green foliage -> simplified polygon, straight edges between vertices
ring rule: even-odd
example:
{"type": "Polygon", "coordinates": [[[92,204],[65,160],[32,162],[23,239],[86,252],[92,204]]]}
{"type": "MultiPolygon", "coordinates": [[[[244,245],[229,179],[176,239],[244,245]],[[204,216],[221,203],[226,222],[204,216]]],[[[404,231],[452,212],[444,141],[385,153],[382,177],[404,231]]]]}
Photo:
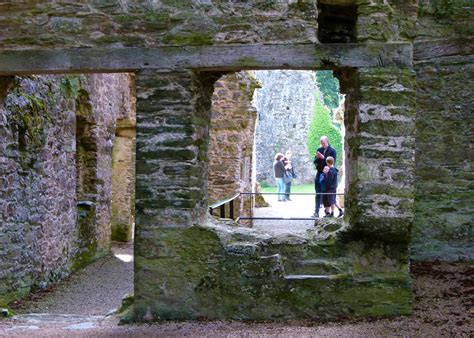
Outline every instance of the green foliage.
{"type": "Polygon", "coordinates": [[[332,109],[338,107],[340,99],[340,90],[339,81],[333,75],[333,71],[316,71],[316,81],[321,92],[322,92],[324,104],[328,107],[332,109]]]}
{"type": "Polygon", "coordinates": [[[61,94],[67,98],[73,98],[73,99],[77,98],[80,89],[82,84],[80,75],[65,75],[62,79],[61,77],[60,86],[60,90],[61,94]]]}
{"type": "Polygon", "coordinates": [[[459,15],[464,12],[464,7],[469,7],[473,6],[473,0],[433,0],[426,2],[420,2],[419,7],[419,14],[422,15],[426,14],[430,14],[434,15],[437,19],[443,18],[447,18],[459,15]]]}
{"type": "Polygon", "coordinates": [[[44,129],[44,122],[51,123],[51,120],[43,101],[35,96],[23,93],[23,97],[28,98],[28,104],[22,111],[18,110],[16,115],[18,119],[17,122],[19,127],[25,129],[29,138],[34,145],[39,146],[43,144],[43,140],[41,139],[44,129]]]}
{"type": "Polygon", "coordinates": [[[9,96],[8,101],[8,105],[12,112],[10,122],[16,129],[18,133],[18,138],[19,160],[21,165],[24,169],[32,167],[36,160],[36,152],[43,147],[46,142],[47,137],[46,132],[47,128],[53,123],[52,118],[47,109],[48,105],[48,101],[52,96],[50,84],[46,84],[50,90],[44,98],[36,95],[25,92],[20,83],[17,84],[13,91],[9,96]]]}
{"type": "Polygon", "coordinates": [[[189,32],[190,33],[176,34],[172,34],[170,33],[163,36],[163,43],[171,45],[192,45],[197,46],[204,45],[208,45],[212,44],[213,40],[213,36],[209,33],[189,32]]]}
{"type": "Polygon", "coordinates": [[[328,136],[331,146],[337,151],[336,167],[340,167],[342,163],[342,136],[338,128],[333,125],[329,109],[324,105],[319,95],[317,94],[314,114],[309,127],[307,143],[310,158],[313,159],[316,152],[320,145],[320,138],[324,135],[328,136]]]}
{"type": "Polygon", "coordinates": [[[112,233],[111,237],[113,241],[122,242],[128,242],[130,238],[129,229],[128,231],[129,225],[127,224],[114,224],[112,227],[112,233]]]}

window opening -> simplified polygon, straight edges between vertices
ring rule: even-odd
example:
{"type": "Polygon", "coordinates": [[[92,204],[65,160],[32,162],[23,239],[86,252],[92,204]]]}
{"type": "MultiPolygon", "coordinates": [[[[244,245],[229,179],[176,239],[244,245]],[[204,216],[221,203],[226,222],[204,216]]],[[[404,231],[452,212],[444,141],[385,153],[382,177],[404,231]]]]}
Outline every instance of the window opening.
{"type": "Polygon", "coordinates": [[[356,42],[356,30],[355,28],[357,20],[357,6],[353,5],[337,5],[321,4],[318,4],[319,13],[318,18],[318,38],[321,43],[351,43],[356,42]]]}
{"type": "MultiPolygon", "coordinates": [[[[220,217],[238,219],[240,225],[253,227],[268,231],[295,232],[302,231],[315,226],[315,178],[317,172],[313,161],[322,136],[328,136],[330,147],[334,148],[337,154],[334,168],[338,170],[337,202],[342,212],[344,208],[345,176],[344,169],[344,96],[340,93],[339,82],[331,71],[266,70],[241,72],[235,74],[245,74],[258,82],[259,86],[255,88],[253,93],[246,92],[247,98],[250,94],[253,98],[238,109],[237,102],[222,98],[228,96],[236,97],[231,90],[238,91],[244,87],[232,83],[228,76],[220,79],[216,84],[213,99],[210,149],[216,148],[218,143],[221,152],[218,157],[220,165],[215,164],[216,154],[210,153],[208,196],[216,196],[216,186],[213,182],[220,181],[229,191],[220,190],[221,198],[210,198],[210,205],[213,213],[220,217]],[[277,152],[291,157],[287,165],[294,167],[291,183],[285,182],[286,193],[279,196],[273,166],[277,152]],[[254,129],[254,139],[233,137],[239,133],[236,123],[242,117],[232,118],[233,109],[241,113],[247,109],[246,119],[256,123],[254,129]],[[248,173],[247,177],[232,173],[232,163],[229,167],[226,161],[244,163],[254,162],[249,169],[240,171],[248,173]],[[244,159],[238,155],[239,147],[248,149],[253,146],[253,153],[244,159]],[[233,122],[232,130],[224,130],[219,119],[233,122]],[[298,222],[288,227],[288,219],[298,222]],[[275,224],[281,222],[280,230],[275,224]],[[266,195],[258,195],[259,191],[266,195]],[[278,202],[280,198],[286,202],[278,202]]],[[[326,209],[331,214],[331,207],[323,209],[323,202],[326,198],[321,197],[318,216],[324,218],[326,209]]],[[[341,212],[335,207],[333,214],[336,219],[341,212]]],[[[250,124],[240,124],[240,133],[250,124]]]]}

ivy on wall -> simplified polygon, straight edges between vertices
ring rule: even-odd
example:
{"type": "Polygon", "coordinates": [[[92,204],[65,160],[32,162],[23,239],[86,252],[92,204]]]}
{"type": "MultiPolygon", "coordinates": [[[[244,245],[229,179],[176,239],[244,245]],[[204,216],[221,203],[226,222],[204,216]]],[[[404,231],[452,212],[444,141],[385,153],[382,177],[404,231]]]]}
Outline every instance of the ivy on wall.
{"type": "Polygon", "coordinates": [[[17,100],[11,100],[12,104],[11,108],[13,113],[12,119],[18,130],[23,131],[31,144],[36,147],[41,147],[44,143],[44,138],[42,138],[46,126],[52,122],[51,117],[45,106],[45,102],[40,98],[34,95],[31,95],[21,91],[21,88],[16,88],[13,95],[17,96],[17,100]]]}
{"type": "Polygon", "coordinates": [[[320,145],[320,138],[324,135],[328,136],[330,145],[337,151],[336,167],[340,167],[342,163],[342,136],[340,130],[333,124],[330,111],[323,103],[322,95],[318,93],[316,98],[314,114],[309,127],[307,143],[310,158],[313,159],[316,152],[320,145]]]}
{"type": "Polygon", "coordinates": [[[324,71],[316,71],[316,81],[320,91],[321,91],[324,104],[331,109],[337,108],[339,106],[340,98],[340,88],[338,79],[333,76],[333,71],[328,70],[324,71]]]}
{"type": "MultiPolygon", "coordinates": [[[[12,92],[7,96],[6,106],[11,110],[10,123],[15,128],[18,133],[18,146],[20,163],[24,169],[28,169],[32,167],[36,161],[38,151],[43,148],[47,141],[47,131],[54,124],[52,113],[48,110],[58,105],[53,86],[53,82],[47,79],[36,76],[27,76],[25,77],[17,77],[13,86],[12,92]]],[[[69,99],[76,99],[79,95],[81,87],[81,75],[64,75],[60,81],[60,90],[62,97],[69,99]]]]}
{"type": "Polygon", "coordinates": [[[36,160],[36,152],[45,145],[47,137],[47,131],[54,121],[48,109],[49,105],[49,101],[52,95],[50,83],[46,82],[46,95],[42,96],[35,93],[29,92],[21,85],[21,81],[27,80],[36,81],[36,76],[18,79],[11,94],[7,96],[6,106],[11,110],[10,123],[15,128],[18,133],[18,145],[20,165],[24,168],[31,168],[36,160]]]}
{"type": "Polygon", "coordinates": [[[82,85],[82,80],[81,75],[66,75],[61,78],[60,85],[60,91],[63,96],[67,98],[73,98],[73,99],[77,98],[81,89],[82,85]]]}

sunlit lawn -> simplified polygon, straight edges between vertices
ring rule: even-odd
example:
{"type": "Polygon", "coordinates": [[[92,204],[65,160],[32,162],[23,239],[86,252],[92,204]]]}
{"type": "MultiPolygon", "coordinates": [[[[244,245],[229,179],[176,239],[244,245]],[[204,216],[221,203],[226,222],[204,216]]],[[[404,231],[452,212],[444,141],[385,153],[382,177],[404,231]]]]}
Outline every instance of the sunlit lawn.
{"type": "MultiPolygon", "coordinates": [[[[314,193],[314,184],[304,184],[302,185],[292,185],[291,188],[291,192],[294,193],[314,193]]],[[[261,192],[266,193],[276,193],[277,191],[277,187],[275,186],[271,186],[269,187],[263,187],[261,188],[261,192]]]]}

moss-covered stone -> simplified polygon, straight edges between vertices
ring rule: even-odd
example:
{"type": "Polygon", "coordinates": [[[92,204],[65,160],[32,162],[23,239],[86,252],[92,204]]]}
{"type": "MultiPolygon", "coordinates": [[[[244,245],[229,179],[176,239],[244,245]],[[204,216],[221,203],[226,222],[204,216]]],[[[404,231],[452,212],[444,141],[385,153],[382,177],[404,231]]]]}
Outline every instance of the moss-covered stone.
{"type": "Polygon", "coordinates": [[[365,316],[381,316],[411,313],[411,295],[406,255],[400,255],[398,247],[385,246],[380,242],[365,245],[351,241],[341,242],[337,235],[331,235],[325,240],[312,240],[310,236],[303,240],[291,240],[258,242],[258,237],[252,238],[252,233],[231,235],[237,242],[225,235],[225,228],[194,227],[183,229],[155,229],[145,237],[136,238],[136,296],[132,311],[124,321],[131,321],[196,318],[280,319],[297,317],[302,318],[333,318],[344,316],[359,318],[365,316]],[[243,239],[256,249],[247,252],[235,250],[237,245],[243,245],[243,239]],[[314,278],[304,274],[312,263],[312,272],[323,274],[314,278]],[[357,262],[346,254],[354,251],[357,262]],[[157,286],[153,281],[158,275],[160,282],[157,286]],[[163,295],[156,299],[155,294],[163,295]]]}
{"type": "Polygon", "coordinates": [[[115,224],[112,228],[112,232],[111,237],[112,241],[124,242],[128,242],[129,241],[131,236],[129,231],[130,225],[128,224],[115,224]]]}
{"type": "Polygon", "coordinates": [[[190,8],[193,4],[193,1],[191,0],[162,0],[162,3],[168,6],[177,8],[182,9],[190,8]]]}
{"type": "Polygon", "coordinates": [[[236,61],[235,65],[244,68],[257,67],[260,65],[259,61],[254,58],[255,57],[244,56],[242,57],[241,57],[236,61]]]}
{"type": "Polygon", "coordinates": [[[437,18],[447,18],[458,15],[461,16],[463,15],[463,9],[468,6],[473,4],[470,0],[432,0],[429,1],[423,0],[419,2],[418,11],[419,15],[433,15],[437,18]]]}
{"type": "Polygon", "coordinates": [[[183,33],[179,34],[166,34],[163,38],[163,42],[166,44],[175,46],[188,45],[195,46],[208,45],[212,44],[213,40],[213,36],[211,34],[201,33],[183,33]]]}

